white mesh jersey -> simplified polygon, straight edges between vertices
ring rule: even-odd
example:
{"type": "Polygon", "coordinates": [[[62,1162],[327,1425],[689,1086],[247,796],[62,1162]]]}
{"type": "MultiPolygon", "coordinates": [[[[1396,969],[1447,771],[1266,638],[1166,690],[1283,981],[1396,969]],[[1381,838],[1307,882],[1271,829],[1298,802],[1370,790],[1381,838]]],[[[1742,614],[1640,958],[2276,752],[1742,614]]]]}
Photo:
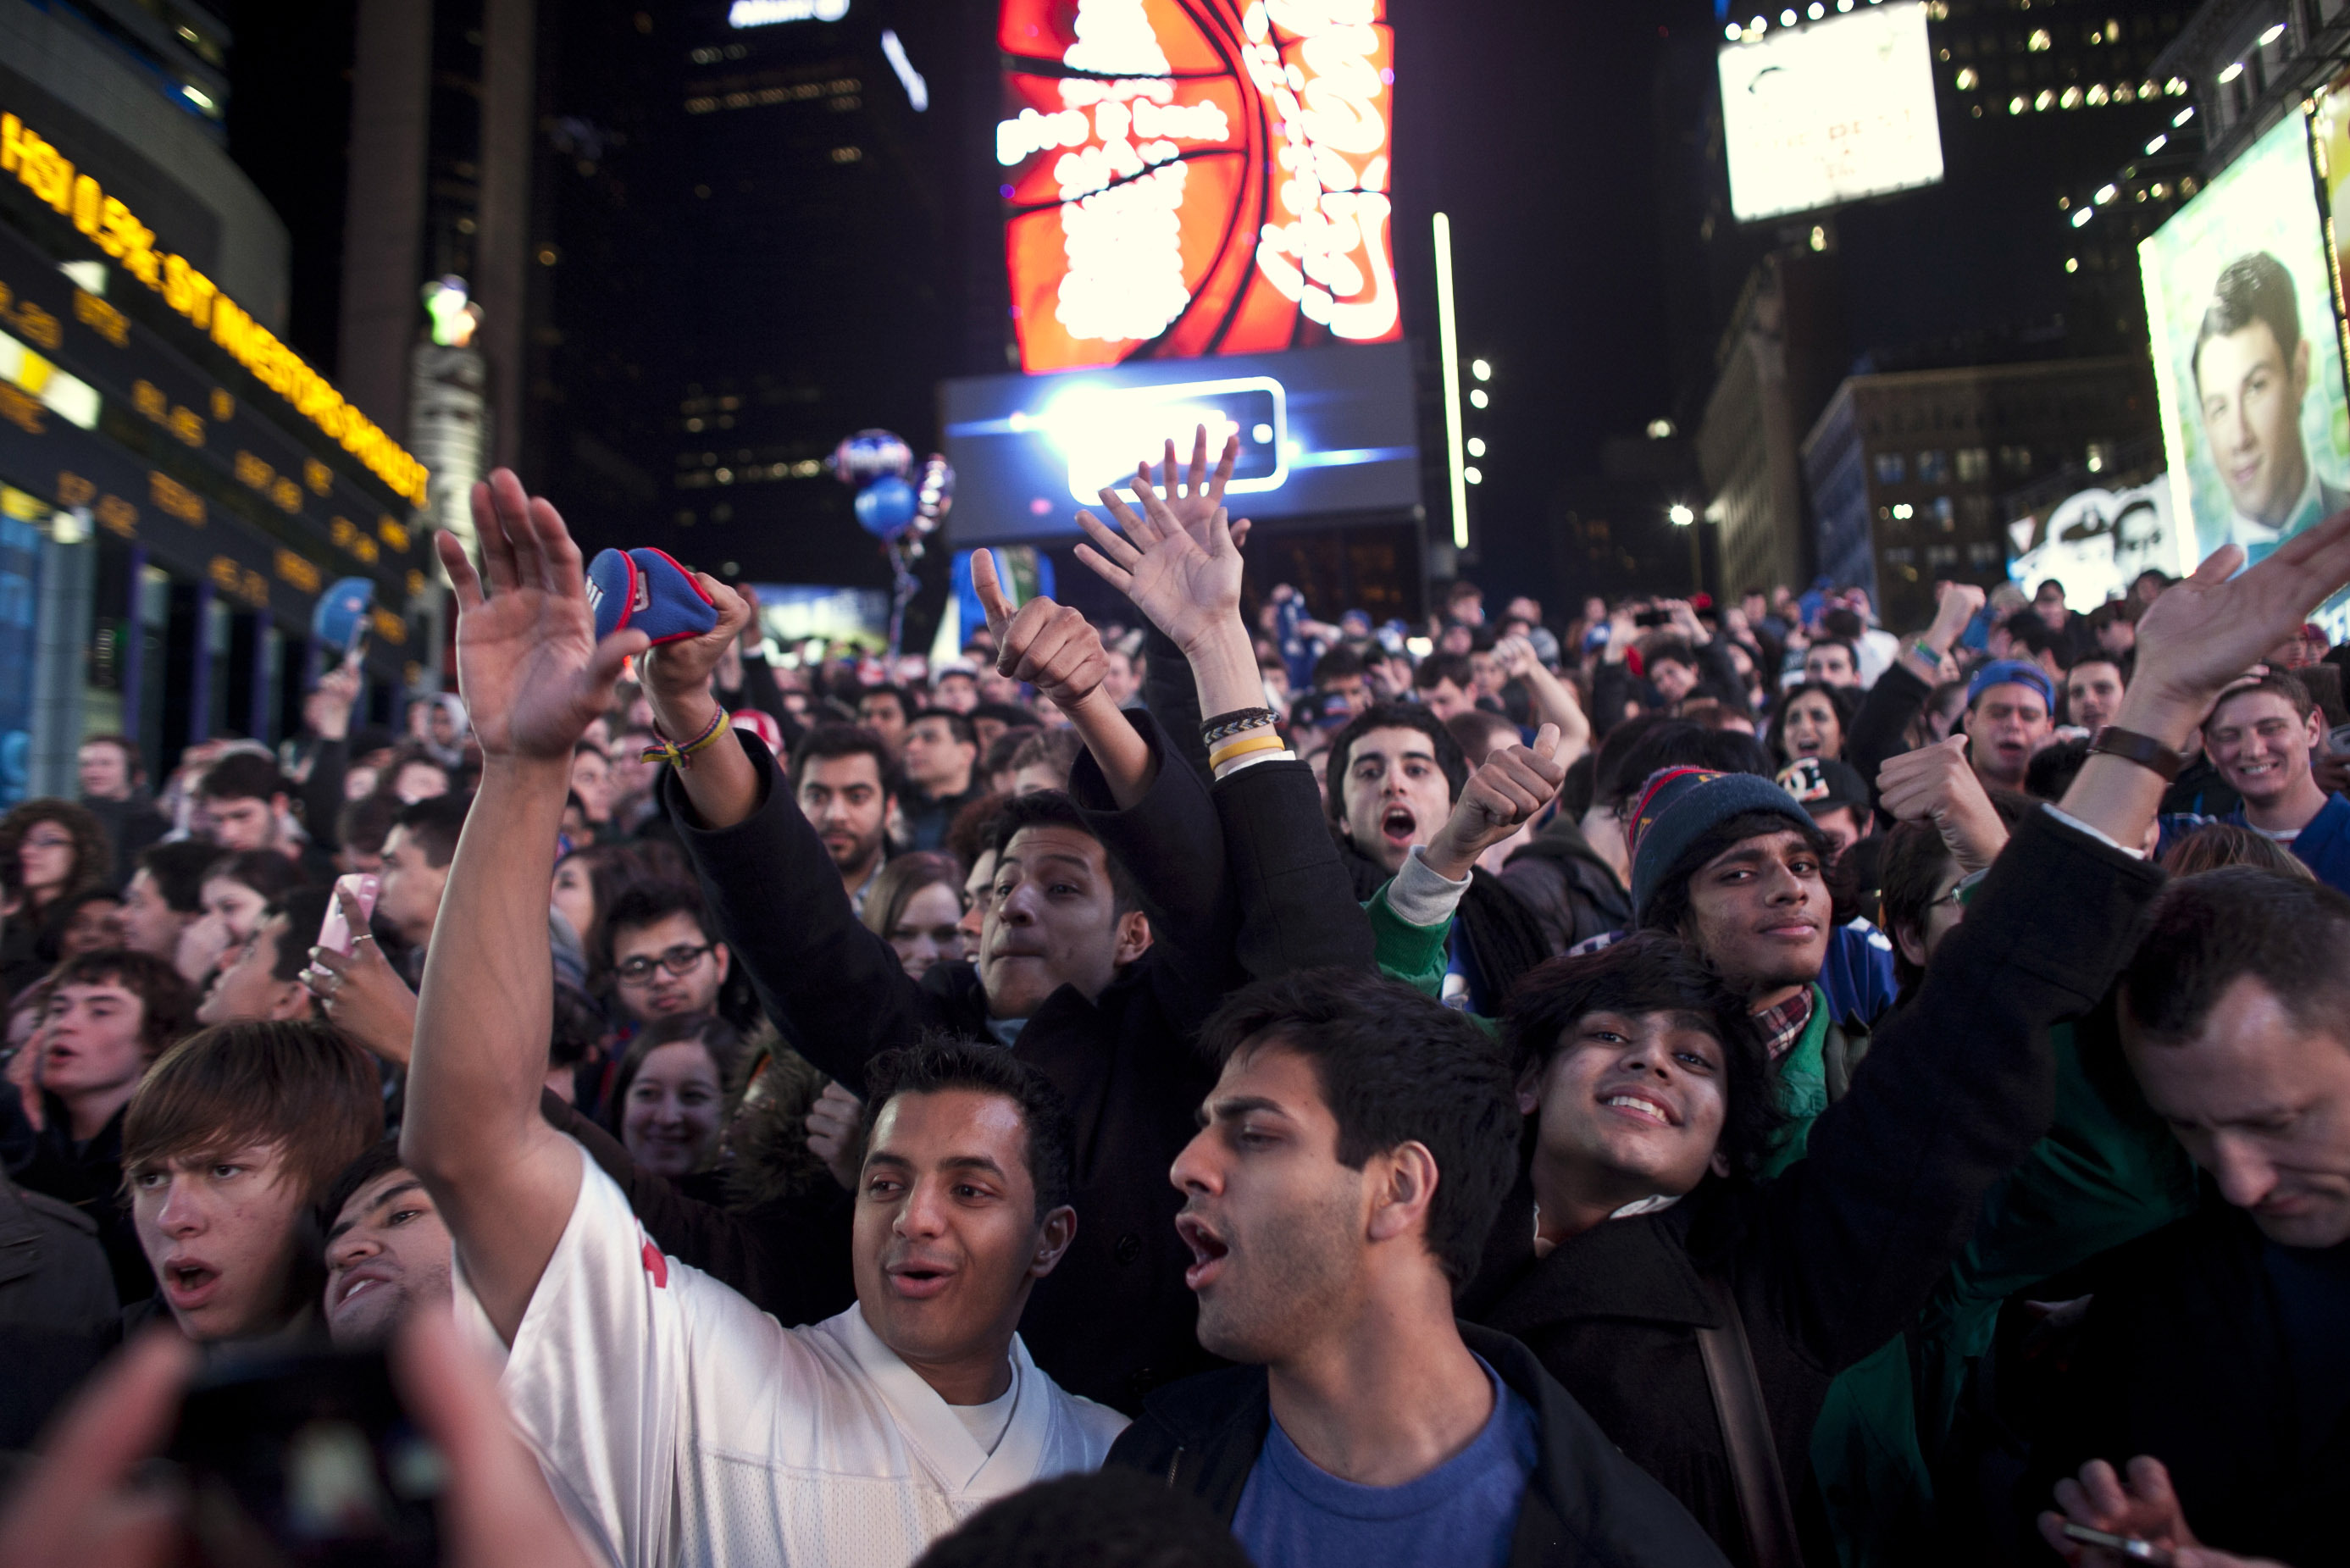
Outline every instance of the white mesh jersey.
{"type": "MultiPolygon", "coordinates": [[[[1017,1397],[1008,1427],[991,1455],[944,1401],[872,1333],[857,1306],[819,1324],[787,1330],[726,1285],[664,1255],[644,1235],[619,1187],[583,1154],[579,1198],[507,1355],[501,1387],[557,1496],[615,1568],[756,1563],[827,1568],[904,1568],[932,1541],[989,1501],[1059,1473],[1098,1468],[1127,1417],[1064,1391],[1035,1366],[1018,1337],[1011,1345],[1017,1397]]],[[[459,1267],[460,1314],[496,1341],[459,1267]]]]}

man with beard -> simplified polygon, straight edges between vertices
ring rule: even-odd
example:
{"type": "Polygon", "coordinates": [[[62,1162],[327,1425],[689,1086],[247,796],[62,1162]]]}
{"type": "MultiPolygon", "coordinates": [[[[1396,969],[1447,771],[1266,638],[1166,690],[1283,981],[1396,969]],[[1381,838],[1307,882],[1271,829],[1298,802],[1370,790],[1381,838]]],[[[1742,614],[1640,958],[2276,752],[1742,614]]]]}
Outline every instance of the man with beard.
{"type": "Polygon", "coordinates": [[[810,732],[792,753],[789,779],[792,795],[829,856],[853,909],[858,912],[888,855],[887,826],[895,795],[892,758],[888,744],[870,729],[829,724],[810,732]]]}

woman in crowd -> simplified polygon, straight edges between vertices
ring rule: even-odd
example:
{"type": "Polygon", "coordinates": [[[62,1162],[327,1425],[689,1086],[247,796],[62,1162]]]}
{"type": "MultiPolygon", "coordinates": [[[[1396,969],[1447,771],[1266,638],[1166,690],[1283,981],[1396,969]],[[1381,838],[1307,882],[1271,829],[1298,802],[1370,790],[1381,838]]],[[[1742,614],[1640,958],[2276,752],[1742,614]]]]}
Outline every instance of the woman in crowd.
{"type": "Polygon", "coordinates": [[[201,896],[203,913],[181,945],[179,963],[184,979],[201,988],[213,972],[234,960],[258,929],[271,903],[307,881],[299,866],[285,856],[266,849],[224,855],[206,873],[201,896]]]}
{"type": "Polygon", "coordinates": [[[964,912],[962,893],[964,874],[960,861],[952,854],[932,851],[909,854],[889,860],[868,897],[861,918],[868,928],[888,940],[909,976],[918,980],[937,962],[960,961],[963,953],[960,924],[964,912]]]}
{"type": "Polygon", "coordinates": [[[1782,768],[1802,756],[1841,761],[1855,706],[1847,691],[1818,682],[1806,682],[1791,689],[1781,699],[1769,724],[1769,740],[1774,768],[1782,768]]]}
{"type": "Polygon", "coordinates": [[[551,886],[550,905],[554,911],[565,917],[586,950],[593,950],[595,929],[600,915],[624,888],[638,882],[679,878],[684,871],[672,848],[661,844],[610,844],[588,846],[575,850],[559,862],[551,886]]]}
{"type": "Polygon", "coordinates": [[[102,826],[92,813],[71,802],[52,797],[27,801],[0,818],[0,856],[16,874],[18,902],[7,919],[5,937],[0,937],[0,982],[12,991],[37,980],[53,960],[56,936],[52,919],[80,894],[109,885],[112,856],[102,826]],[[47,959],[38,950],[46,939],[51,950],[47,959]]]}
{"type": "Polygon", "coordinates": [[[676,1182],[710,1171],[717,1165],[725,1117],[726,1088],[737,1068],[742,1048],[736,1031],[712,1014],[696,1014],[660,1020],[641,1030],[619,1065],[612,1102],[615,1128],[629,1154],[641,1168],[676,1182]]]}

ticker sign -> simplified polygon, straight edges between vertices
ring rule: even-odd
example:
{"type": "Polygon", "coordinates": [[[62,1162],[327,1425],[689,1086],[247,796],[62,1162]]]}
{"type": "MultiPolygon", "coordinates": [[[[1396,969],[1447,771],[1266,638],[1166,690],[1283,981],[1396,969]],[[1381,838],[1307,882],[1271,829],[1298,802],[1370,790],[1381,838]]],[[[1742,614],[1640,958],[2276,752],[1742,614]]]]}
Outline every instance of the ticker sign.
{"type": "Polygon", "coordinates": [[[1378,342],[1401,335],[1390,239],[1389,167],[1394,49],[1382,0],[1003,0],[998,43],[1009,59],[996,151],[1007,202],[1006,252],[1023,369],[1033,373],[1153,358],[1267,352],[1334,341],[1378,342]]]}

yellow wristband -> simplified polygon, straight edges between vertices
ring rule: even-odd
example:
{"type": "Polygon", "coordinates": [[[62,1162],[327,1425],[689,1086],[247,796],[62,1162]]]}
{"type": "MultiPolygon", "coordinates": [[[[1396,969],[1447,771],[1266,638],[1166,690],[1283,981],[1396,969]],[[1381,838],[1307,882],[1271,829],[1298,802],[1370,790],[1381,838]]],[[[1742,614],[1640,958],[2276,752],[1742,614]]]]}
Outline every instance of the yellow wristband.
{"type": "Polygon", "coordinates": [[[1228,762],[1263,751],[1286,750],[1286,744],[1276,733],[1255,733],[1227,742],[1210,754],[1211,769],[1219,768],[1228,762]]]}

